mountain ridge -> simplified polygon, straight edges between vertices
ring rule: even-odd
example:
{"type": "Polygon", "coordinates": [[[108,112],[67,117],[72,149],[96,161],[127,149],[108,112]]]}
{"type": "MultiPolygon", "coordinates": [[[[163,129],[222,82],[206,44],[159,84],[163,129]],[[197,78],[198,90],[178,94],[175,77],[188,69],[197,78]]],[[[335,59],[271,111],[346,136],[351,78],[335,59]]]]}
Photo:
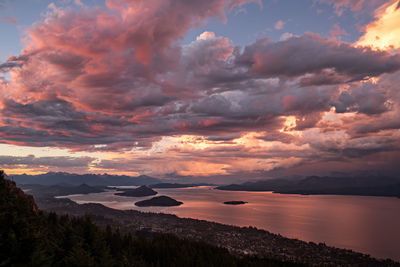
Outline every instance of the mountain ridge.
{"type": "Polygon", "coordinates": [[[400,178],[392,177],[379,177],[375,176],[355,177],[332,177],[326,176],[322,177],[316,176],[310,176],[299,180],[277,179],[265,180],[253,182],[247,182],[240,184],[233,184],[215,187],[219,190],[236,191],[273,191],[274,193],[293,194],[324,194],[347,195],[377,196],[398,197],[400,198],[400,178]]]}
{"type": "Polygon", "coordinates": [[[153,233],[133,233],[121,234],[118,228],[114,229],[108,225],[104,228],[97,226],[88,215],[80,217],[43,212],[38,209],[33,198],[17,187],[15,182],[5,179],[4,173],[0,170],[0,266],[102,266],[106,267],[129,266],[172,266],[255,266],[303,266],[303,265],[274,259],[260,258],[247,256],[239,257],[230,253],[227,249],[211,245],[204,242],[183,239],[171,234],[153,233]]]}
{"type": "Polygon", "coordinates": [[[15,175],[11,176],[14,181],[19,185],[24,184],[56,185],[63,184],[76,185],[86,184],[90,186],[114,186],[129,185],[133,186],[146,185],[162,182],[160,181],[162,180],[145,175],[141,175],[136,177],[132,176],[122,175],[98,174],[77,174],[62,172],[48,172],[48,173],[36,175],[29,175],[25,174],[19,175],[15,175]]]}

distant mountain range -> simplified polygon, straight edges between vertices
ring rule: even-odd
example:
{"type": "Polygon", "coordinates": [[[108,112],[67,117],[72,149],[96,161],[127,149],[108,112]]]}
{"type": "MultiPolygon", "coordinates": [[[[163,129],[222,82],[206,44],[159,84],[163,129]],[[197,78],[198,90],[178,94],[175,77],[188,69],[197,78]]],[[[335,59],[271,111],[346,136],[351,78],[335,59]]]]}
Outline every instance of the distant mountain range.
{"type": "Polygon", "coordinates": [[[272,191],[276,193],[297,194],[324,194],[347,195],[383,196],[396,197],[400,197],[400,178],[371,176],[365,177],[325,177],[312,176],[299,180],[274,179],[252,182],[248,182],[241,184],[234,184],[216,187],[220,190],[239,191],[272,191]]]}
{"type": "MultiPolygon", "coordinates": [[[[395,197],[400,197],[400,177],[374,176],[334,177],[327,176],[323,177],[315,176],[311,176],[301,179],[274,179],[251,182],[247,182],[240,184],[233,184],[215,187],[216,189],[234,191],[272,191],[276,193],[297,194],[325,194],[348,195],[382,196],[395,197]]],[[[49,172],[49,173],[37,175],[14,175],[8,178],[13,179],[17,184],[22,185],[33,184],[49,186],[57,185],[66,186],[79,186],[83,184],[90,186],[136,186],[147,185],[152,188],[182,188],[203,185],[205,184],[187,184],[167,183],[163,180],[143,175],[135,177],[122,175],[96,174],[73,174],[62,172],[49,172]]]]}
{"type": "Polygon", "coordinates": [[[21,184],[20,187],[21,188],[30,194],[34,195],[35,199],[42,198],[46,198],[58,196],[63,196],[77,194],[82,194],[97,193],[104,192],[105,186],[98,186],[94,187],[86,184],[82,184],[78,186],[70,185],[50,185],[50,186],[34,184],[21,184]]]}
{"type": "Polygon", "coordinates": [[[146,185],[158,183],[162,180],[144,175],[135,177],[122,175],[96,174],[73,174],[62,172],[49,172],[49,173],[37,175],[29,175],[25,174],[21,175],[13,175],[8,178],[13,179],[18,185],[25,184],[54,185],[73,185],[75,186],[79,185],[84,184],[91,186],[133,186],[146,185]]]}

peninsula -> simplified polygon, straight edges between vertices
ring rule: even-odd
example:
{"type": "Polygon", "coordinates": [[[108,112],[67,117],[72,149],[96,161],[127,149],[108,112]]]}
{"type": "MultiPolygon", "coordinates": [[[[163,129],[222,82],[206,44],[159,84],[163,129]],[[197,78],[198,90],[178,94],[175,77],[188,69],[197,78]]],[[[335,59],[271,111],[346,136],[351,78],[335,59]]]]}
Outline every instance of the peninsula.
{"type": "Polygon", "coordinates": [[[400,198],[400,179],[397,177],[380,177],[376,176],[356,177],[325,177],[311,176],[298,180],[276,179],[248,182],[241,184],[233,184],[215,187],[219,190],[236,191],[271,191],[275,193],[288,194],[319,195],[324,195],[328,194],[333,195],[349,195],[372,196],[397,197],[400,198]]]}

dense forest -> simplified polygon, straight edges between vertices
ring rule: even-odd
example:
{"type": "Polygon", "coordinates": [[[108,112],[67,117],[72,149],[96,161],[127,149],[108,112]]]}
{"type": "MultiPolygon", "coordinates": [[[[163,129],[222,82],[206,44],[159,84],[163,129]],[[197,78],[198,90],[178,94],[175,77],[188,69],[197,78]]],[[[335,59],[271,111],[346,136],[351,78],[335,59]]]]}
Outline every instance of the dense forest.
{"type": "Polygon", "coordinates": [[[204,243],[181,239],[172,235],[162,234],[145,235],[135,234],[121,234],[118,229],[114,229],[109,226],[105,229],[96,226],[89,217],[76,217],[60,216],[53,213],[46,213],[39,210],[31,196],[27,195],[15,185],[15,183],[6,179],[4,172],[0,171],[0,266],[290,266],[295,264],[281,262],[273,260],[250,257],[238,257],[231,254],[226,249],[220,248],[204,243]]]}

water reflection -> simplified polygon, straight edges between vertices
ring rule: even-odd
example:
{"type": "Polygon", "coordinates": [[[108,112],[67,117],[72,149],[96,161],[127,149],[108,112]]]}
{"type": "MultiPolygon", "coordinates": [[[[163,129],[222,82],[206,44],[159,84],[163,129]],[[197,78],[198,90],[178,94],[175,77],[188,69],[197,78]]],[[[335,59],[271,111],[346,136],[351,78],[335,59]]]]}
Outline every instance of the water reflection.
{"type": "Polygon", "coordinates": [[[379,197],[339,196],[326,195],[322,196],[282,195],[269,192],[237,192],[216,190],[208,186],[203,187],[170,189],[156,189],[160,195],[166,195],[185,203],[178,207],[135,207],[134,202],[150,198],[146,197],[133,198],[114,195],[115,189],[107,192],[85,195],[73,195],[68,198],[80,203],[96,202],[115,209],[134,209],[142,211],[160,212],[175,214],[179,216],[214,221],[226,224],[242,226],[255,226],[285,236],[313,242],[324,242],[329,245],[356,250],[381,258],[391,258],[400,261],[400,199],[379,197]],[[239,200],[248,202],[247,204],[234,206],[222,204],[226,201],[232,201],[239,200]]]}

